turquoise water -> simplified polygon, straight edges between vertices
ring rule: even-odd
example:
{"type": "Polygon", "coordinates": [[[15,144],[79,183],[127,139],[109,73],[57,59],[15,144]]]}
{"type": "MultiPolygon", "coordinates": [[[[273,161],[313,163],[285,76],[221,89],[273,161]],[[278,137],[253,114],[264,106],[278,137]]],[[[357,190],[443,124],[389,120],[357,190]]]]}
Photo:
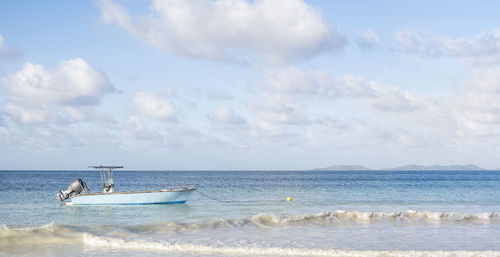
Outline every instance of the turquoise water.
{"type": "Polygon", "coordinates": [[[67,206],[56,200],[55,196],[59,189],[66,189],[70,182],[78,177],[84,179],[92,191],[100,191],[100,176],[96,171],[1,171],[0,177],[0,253],[4,255],[63,255],[70,256],[91,255],[134,256],[138,255],[153,256],[163,253],[173,256],[299,256],[372,255],[403,256],[432,254],[445,256],[459,253],[465,256],[479,254],[485,256],[499,256],[500,246],[500,171],[331,171],[115,171],[116,191],[159,189],[182,184],[196,184],[200,189],[184,204],[174,205],[120,206],[67,206]],[[286,197],[292,197],[294,201],[286,202],[286,197]]]}

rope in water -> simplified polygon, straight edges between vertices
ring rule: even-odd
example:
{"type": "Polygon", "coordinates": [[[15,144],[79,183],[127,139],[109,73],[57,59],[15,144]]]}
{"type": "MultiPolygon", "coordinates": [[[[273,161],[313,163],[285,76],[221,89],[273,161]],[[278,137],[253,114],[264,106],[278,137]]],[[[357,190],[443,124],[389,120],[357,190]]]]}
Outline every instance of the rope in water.
{"type": "Polygon", "coordinates": [[[199,189],[197,189],[196,192],[197,192],[203,196],[205,196],[205,197],[215,201],[224,202],[234,202],[236,201],[223,200],[212,197],[199,191],[199,189]]]}

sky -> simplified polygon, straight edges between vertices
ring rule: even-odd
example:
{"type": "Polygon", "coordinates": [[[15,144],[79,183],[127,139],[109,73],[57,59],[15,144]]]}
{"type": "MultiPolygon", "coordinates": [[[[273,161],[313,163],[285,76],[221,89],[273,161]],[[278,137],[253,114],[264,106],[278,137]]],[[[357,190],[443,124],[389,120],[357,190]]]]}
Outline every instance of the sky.
{"type": "Polygon", "coordinates": [[[128,169],[177,170],[300,170],[329,166],[357,164],[376,169],[415,163],[423,165],[475,164],[490,169],[500,167],[500,0],[459,1],[393,0],[370,1],[236,0],[177,0],[17,1],[0,0],[0,169],[85,169],[90,165],[123,165],[128,169]]]}

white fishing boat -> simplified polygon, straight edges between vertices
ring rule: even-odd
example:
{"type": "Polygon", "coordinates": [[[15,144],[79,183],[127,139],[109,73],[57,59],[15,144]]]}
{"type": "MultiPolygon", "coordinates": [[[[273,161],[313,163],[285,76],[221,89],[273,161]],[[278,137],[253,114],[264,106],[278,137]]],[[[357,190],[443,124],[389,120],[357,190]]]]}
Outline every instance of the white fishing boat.
{"type": "Polygon", "coordinates": [[[91,193],[86,184],[82,179],[78,179],[72,182],[66,191],[61,190],[57,195],[58,200],[63,201],[69,198],[71,199],[71,205],[131,205],[154,204],[178,204],[185,203],[191,194],[197,188],[193,185],[186,186],[186,185],[157,190],[143,191],[119,192],[114,192],[113,170],[116,169],[123,168],[123,166],[104,166],[90,166],[90,168],[98,169],[100,173],[103,185],[103,189],[102,193],[91,193]]]}

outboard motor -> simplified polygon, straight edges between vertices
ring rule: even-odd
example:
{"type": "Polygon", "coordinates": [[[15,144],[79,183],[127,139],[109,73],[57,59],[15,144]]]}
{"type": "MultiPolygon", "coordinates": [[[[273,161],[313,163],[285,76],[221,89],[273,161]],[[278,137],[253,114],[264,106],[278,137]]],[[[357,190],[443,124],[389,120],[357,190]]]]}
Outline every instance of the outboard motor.
{"type": "Polygon", "coordinates": [[[78,179],[71,182],[71,183],[66,191],[60,190],[60,191],[57,195],[57,199],[61,201],[63,201],[70,197],[71,196],[80,194],[83,190],[87,189],[87,187],[85,183],[82,179],[78,179]]]}

